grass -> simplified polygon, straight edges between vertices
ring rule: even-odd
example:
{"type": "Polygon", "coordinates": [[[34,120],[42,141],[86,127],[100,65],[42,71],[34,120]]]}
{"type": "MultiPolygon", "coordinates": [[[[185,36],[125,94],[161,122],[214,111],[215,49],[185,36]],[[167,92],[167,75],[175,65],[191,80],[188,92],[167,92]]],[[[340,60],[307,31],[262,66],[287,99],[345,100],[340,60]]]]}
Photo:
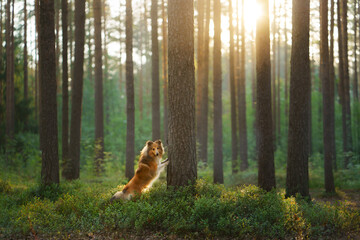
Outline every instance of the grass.
{"type": "Polygon", "coordinates": [[[151,233],[166,237],[172,235],[182,238],[268,238],[272,239],[315,238],[350,236],[360,232],[360,214],[359,209],[355,210],[348,207],[345,203],[338,201],[334,204],[318,202],[308,202],[300,199],[290,198],[285,199],[283,189],[266,192],[253,185],[244,185],[236,187],[227,187],[211,184],[204,180],[198,180],[195,186],[176,189],[166,189],[165,184],[160,182],[152,189],[140,197],[136,201],[109,203],[110,196],[122,186],[114,188],[112,181],[105,181],[101,183],[82,180],[70,182],[64,182],[59,186],[42,187],[31,181],[25,184],[17,179],[13,182],[0,180],[0,238],[24,238],[30,235],[66,238],[72,234],[81,234],[103,236],[118,232],[141,235],[151,233]]]}

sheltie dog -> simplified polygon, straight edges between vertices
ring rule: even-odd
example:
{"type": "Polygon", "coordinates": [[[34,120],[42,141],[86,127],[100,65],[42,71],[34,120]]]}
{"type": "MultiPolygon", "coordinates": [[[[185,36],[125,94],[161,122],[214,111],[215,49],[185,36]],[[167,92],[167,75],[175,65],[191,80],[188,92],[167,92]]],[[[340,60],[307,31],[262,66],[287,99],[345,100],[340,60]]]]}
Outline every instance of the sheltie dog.
{"type": "Polygon", "coordinates": [[[139,161],[139,164],[134,176],[125,186],[122,191],[116,192],[110,200],[111,202],[118,199],[129,200],[136,195],[141,195],[142,191],[151,187],[154,182],[169,163],[167,158],[165,161],[161,162],[163,154],[165,153],[163,145],[160,139],[155,141],[147,141],[143,149],[142,149],[139,161]]]}

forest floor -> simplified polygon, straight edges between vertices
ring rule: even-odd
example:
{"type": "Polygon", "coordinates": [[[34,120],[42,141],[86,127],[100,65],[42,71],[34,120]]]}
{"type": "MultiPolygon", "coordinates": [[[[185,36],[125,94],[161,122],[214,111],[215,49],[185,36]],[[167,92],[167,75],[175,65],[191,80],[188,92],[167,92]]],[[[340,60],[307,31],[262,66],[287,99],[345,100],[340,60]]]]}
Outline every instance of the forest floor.
{"type": "Polygon", "coordinates": [[[322,189],[310,189],[310,194],[312,198],[313,201],[317,202],[329,203],[333,205],[338,204],[336,203],[341,202],[343,203],[350,208],[356,210],[360,210],[360,190],[343,190],[337,189],[335,195],[330,195],[324,194],[324,190],[322,189]]]}

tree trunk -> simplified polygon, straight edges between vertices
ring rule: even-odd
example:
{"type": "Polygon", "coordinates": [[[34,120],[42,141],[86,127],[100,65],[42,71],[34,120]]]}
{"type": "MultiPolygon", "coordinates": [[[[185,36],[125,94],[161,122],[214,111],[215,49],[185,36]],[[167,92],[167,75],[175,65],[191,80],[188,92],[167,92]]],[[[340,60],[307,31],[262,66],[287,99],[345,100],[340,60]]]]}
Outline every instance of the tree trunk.
{"type": "Polygon", "coordinates": [[[333,129],[331,127],[331,119],[332,115],[331,110],[331,94],[329,61],[328,40],[328,0],[321,0],[320,3],[320,75],[322,84],[323,98],[323,132],[324,154],[324,161],[325,183],[325,189],[327,193],[335,192],[334,180],[332,171],[333,155],[331,139],[333,129]]]}
{"type": "Polygon", "coordinates": [[[309,107],[310,87],[310,72],[309,49],[309,0],[305,0],[301,1],[293,0],[292,19],[293,26],[292,31],[291,71],[290,86],[290,103],[289,122],[288,145],[287,168],[286,191],[286,196],[294,196],[298,193],[305,197],[309,196],[308,168],[309,146],[309,140],[308,136],[309,132],[309,107]]]}
{"type": "MultiPolygon", "coordinates": [[[[197,68],[196,91],[196,140],[200,143],[201,130],[202,124],[200,121],[201,117],[201,99],[202,101],[201,95],[203,87],[202,83],[204,71],[204,18],[205,0],[198,0],[197,5],[198,16],[197,17],[198,30],[197,41],[197,68]]],[[[201,150],[202,146],[200,146],[201,150]]]]}
{"type": "Polygon", "coordinates": [[[240,142],[239,148],[241,164],[240,169],[243,171],[248,168],[248,147],[247,134],[246,111],[246,77],[245,58],[246,54],[245,49],[245,27],[244,10],[245,6],[244,4],[244,0],[242,0],[242,7],[241,30],[241,43],[240,66],[240,72],[238,90],[238,101],[239,107],[238,105],[239,117],[239,144],[240,142]]]}
{"type": "MultiPolygon", "coordinates": [[[[27,3],[26,0],[24,0],[24,47],[23,51],[24,63],[23,67],[24,75],[24,98],[27,102],[28,96],[28,67],[27,48],[27,5],[26,7],[27,3]]],[[[25,119],[25,124],[27,124],[27,119],[25,119]]]]}
{"type": "Polygon", "coordinates": [[[68,174],[69,162],[69,103],[68,82],[68,55],[67,57],[68,51],[68,4],[67,0],[62,0],[61,4],[62,6],[62,44],[63,48],[62,51],[62,153],[63,167],[62,176],[66,179],[71,178],[68,174]]]}
{"type": "Polygon", "coordinates": [[[348,39],[347,34],[348,36],[347,25],[347,0],[341,0],[341,7],[340,11],[341,15],[341,31],[342,43],[341,47],[342,51],[342,55],[339,51],[339,55],[342,59],[343,77],[341,81],[342,101],[342,117],[343,139],[344,164],[344,168],[347,168],[349,163],[349,157],[347,153],[352,151],[351,118],[350,99],[349,78],[348,55],[348,39]]]}
{"type": "Polygon", "coordinates": [[[332,129],[330,138],[331,144],[331,148],[329,149],[333,152],[331,154],[333,157],[333,165],[335,170],[337,170],[336,157],[335,133],[335,79],[334,58],[334,4],[334,0],[330,0],[331,2],[331,15],[330,36],[330,51],[329,60],[330,68],[329,72],[330,98],[330,110],[331,114],[330,119],[331,122],[330,129],[332,129]]]}
{"type": "Polygon", "coordinates": [[[13,48],[13,42],[12,40],[13,30],[11,22],[12,17],[11,16],[11,0],[8,0],[6,8],[6,42],[6,134],[7,138],[12,139],[14,134],[14,117],[15,113],[14,112],[15,108],[14,103],[14,79],[12,75],[13,60],[12,56],[13,48]]]}
{"type": "Polygon", "coordinates": [[[97,176],[103,171],[104,151],[104,120],[103,97],[103,73],[102,68],[103,64],[102,59],[102,39],[101,34],[102,30],[101,26],[101,22],[102,0],[94,0],[93,3],[94,25],[95,49],[95,146],[95,172],[97,176]]]}
{"type": "Polygon", "coordinates": [[[207,0],[206,7],[206,19],[204,32],[204,36],[203,63],[203,73],[200,75],[204,78],[201,81],[202,89],[201,89],[200,112],[200,118],[198,122],[200,125],[200,131],[199,142],[200,144],[199,159],[205,163],[207,163],[207,151],[208,146],[207,142],[208,138],[208,89],[209,67],[209,28],[210,22],[211,4],[210,0],[207,0]]]}
{"type": "Polygon", "coordinates": [[[237,139],[236,108],[236,91],[235,72],[234,39],[234,31],[232,21],[233,23],[232,10],[232,2],[233,1],[229,0],[229,21],[230,27],[229,25],[230,37],[230,70],[229,68],[230,74],[229,72],[230,78],[230,93],[231,115],[231,128],[232,160],[232,174],[233,174],[237,173],[238,169],[238,164],[237,159],[238,151],[237,147],[238,143],[237,139]]]}
{"type": "Polygon", "coordinates": [[[40,129],[40,141],[42,154],[42,158],[41,181],[43,185],[55,184],[59,184],[59,169],[58,146],[57,115],[57,108],[56,93],[57,85],[56,81],[55,48],[54,19],[54,0],[40,0],[39,19],[40,24],[39,29],[40,77],[40,129]]]}
{"type": "Polygon", "coordinates": [[[222,121],[222,79],[221,56],[221,4],[220,0],[214,0],[214,37],[213,60],[213,79],[214,115],[214,147],[214,158],[213,171],[214,183],[224,183],[223,170],[223,150],[222,146],[223,144],[222,121]]]}
{"type": "MultiPolygon", "coordinates": [[[[285,97],[285,130],[287,134],[288,120],[288,98],[289,100],[288,93],[288,38],[287,33],[288,35],[287,28],[287,11],[285,11],[284,31],[285,36],[284,53],[284,69],[285,67],[284,74],[284,79],[285,97]]],[[[284,7],[284,9],[287,9],[287,0],[285,0],[284,7]]]]}
{"type": "Polygon", "coordinates": [[[357,0],[354,0],[354,51],[353,49],[354,55],[354,71],[353,90],[353,95],[356,100],[360,99],[359,98],[358,89],[358,75],[357,52],[357,34],[358,28],[357,30],[358,22],[358,15],[357,4],[357,0]]]}
{"type": "Polygon", "coordinates": [[[69,150],[70,152],[71,164],[70,171],[68,179],[78,179],[80,176],[80,150],[81,128],[82,101],[83,91],[83,65],[84,59],[85,27],[85,2],[81,0],[75,0],[75,49],[74,72],[74,76],[72,86],[72,100],[71,115],[70,138],[70,146],[69,150]]]}
{"type": "MultiPolygon", "coordinates": [[[[4,68],[3,65],[3,1],[1,0],[0,3],[0,40],[0,75],[4,74],[3,73],[4,68]]],[[[4,105],[3,104],[3,81],[0,81],[0,106],[4,105]]],[[[3,121],[3,116],[1,113],[0,117],[0,121],[3,121]]]]}
{"type": "Polygon", "coordinates": [[[133,59],[132,55],[133,51],[133,44],[132,40],[133,34],[132,23],[133,25],[132,12],[132,0],[126,0],[126,84],[127,106],[127,125],[126,148],[126,165],[125,176],[129,179],[133,177],[134,173],[134,165],[135,153],[134,149],[135,141],[135,117],[134,113],[135,109],[134,102],[134,87],[133,64],[133,59]]]}
{"type": "MultiPolygon", "coordinates": [[[[277,69],[276,94],[276,103],[277,105],[276,109],[277,113],[276,120],[276,128],[277,132],[278,144],[280,144],[281,134],[281,111],[280,94],[281,78],[280,80],[281,61],[281,53],[280,44],[281,40],[280,33],[280,23],[279,21],[279,25],[277,28],[277,36],[278,34],[277,43],[277,69]]],[[[278,17],[280,18],[281,8],[281,3],[278,8],[278,13],[279,13],[278,17]]]]}
{"type": "Polygon", "coordinates": [[[167,21],[165,9],[165,0],[162,0],[162,16],[163,24],[162,22],[163,46],[163,93],[164,113],[164,136],[163,140],[166,145],[168,144],[168,74],[167,70],[168,66],[167,62],[168,62],[167,58],[168,54],[167,49],[167,21]]]}
{"type": "Polygon", "coordinates": [[[59,47],[60,37],[60,0],[55,0],[55,26],[56,50],[56,77],[57,87],[57,91],[60,91],[60,60],[60,45],[59,47]]]}
{"type": "Polygon", "coordinates": [[[274,0],[273,3],[273,16],[274,16],[273,20],[272,35],[273,33],[272,46],[272,78],[271,76],[272,82],[271,80],[272,84],[271,86],[272,90],[272,113],[273,123],[272,121],[273,127],[274,143],[274,147],[276,147],[277,138],[276,134],[277,130],[277,104],[276,99],[277,101],[276,94],[276,66],[276,55],[277,51],[276,46],[276,33],[277,29],[276,22],[277,17],[276,14],[276,0],[274,0]]]}
{"type": "Polygon", "coordinates": [[[161,138],[160,131],[160,94],[159,71],[159,59],[158,26],[158,0],[152,0],[151,11],[152,38],[152,94],[152,140],[156,140],[161,138]]]}
{"type": "Polygon", "coordinates": [[[269,14],[269,5],[268,0],[259,0],[258,3],[264,14],[261,18],[258,18],[256,26],[256,63],[257,85],[257,117],[258,139],[257,143],[258,155],[258,185],[262,188],[268,191],[276,187],[275,181],[274,152],[272,120],[271,95],[271,71],[270,48],[269,14]]]}
{"type": "Polygon", "coordinates": [[[195,182],[197,176],[195,124],[195,84],[194,61],[194,23],[193,0],[171,0],[168,4],[169,28],[169,50],[168,54],[169,60],[169,151],[169,163],[167,179],[168,186],[183,186],[195,182]]]}
{"type": "MultiPolygon", "coordinates": [[[[94,37],[92,33],[93,29],[91,27],[93,23],[90,18],[89,20],[88,18],[88,39],[87,43],[88,47],[88,66],[87,70],[88,78],[90,83],[93,83],[93,66],[92,68],[93,62],[93,58],[92,45],[92,41],[91,41],[94,37]]],[[[93,14],[91,12],[91,10],[92,10],[90,6],[93,4],[91,0],[89,0],[88,3],[89,9],[88,7],[89,15],[93,14]]]]}

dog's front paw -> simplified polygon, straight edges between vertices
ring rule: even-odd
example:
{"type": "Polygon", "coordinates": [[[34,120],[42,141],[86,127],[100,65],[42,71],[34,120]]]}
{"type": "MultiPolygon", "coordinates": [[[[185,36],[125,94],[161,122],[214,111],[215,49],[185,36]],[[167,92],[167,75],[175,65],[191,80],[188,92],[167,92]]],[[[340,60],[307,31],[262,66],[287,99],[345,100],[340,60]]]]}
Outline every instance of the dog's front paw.
{"type": "Polygon", "coordinates": [[[169,163],[169,159],[168,158],[166,159],[162,162],[161,161],[161,165],[166,165],[166,167],[169,163]]]}

